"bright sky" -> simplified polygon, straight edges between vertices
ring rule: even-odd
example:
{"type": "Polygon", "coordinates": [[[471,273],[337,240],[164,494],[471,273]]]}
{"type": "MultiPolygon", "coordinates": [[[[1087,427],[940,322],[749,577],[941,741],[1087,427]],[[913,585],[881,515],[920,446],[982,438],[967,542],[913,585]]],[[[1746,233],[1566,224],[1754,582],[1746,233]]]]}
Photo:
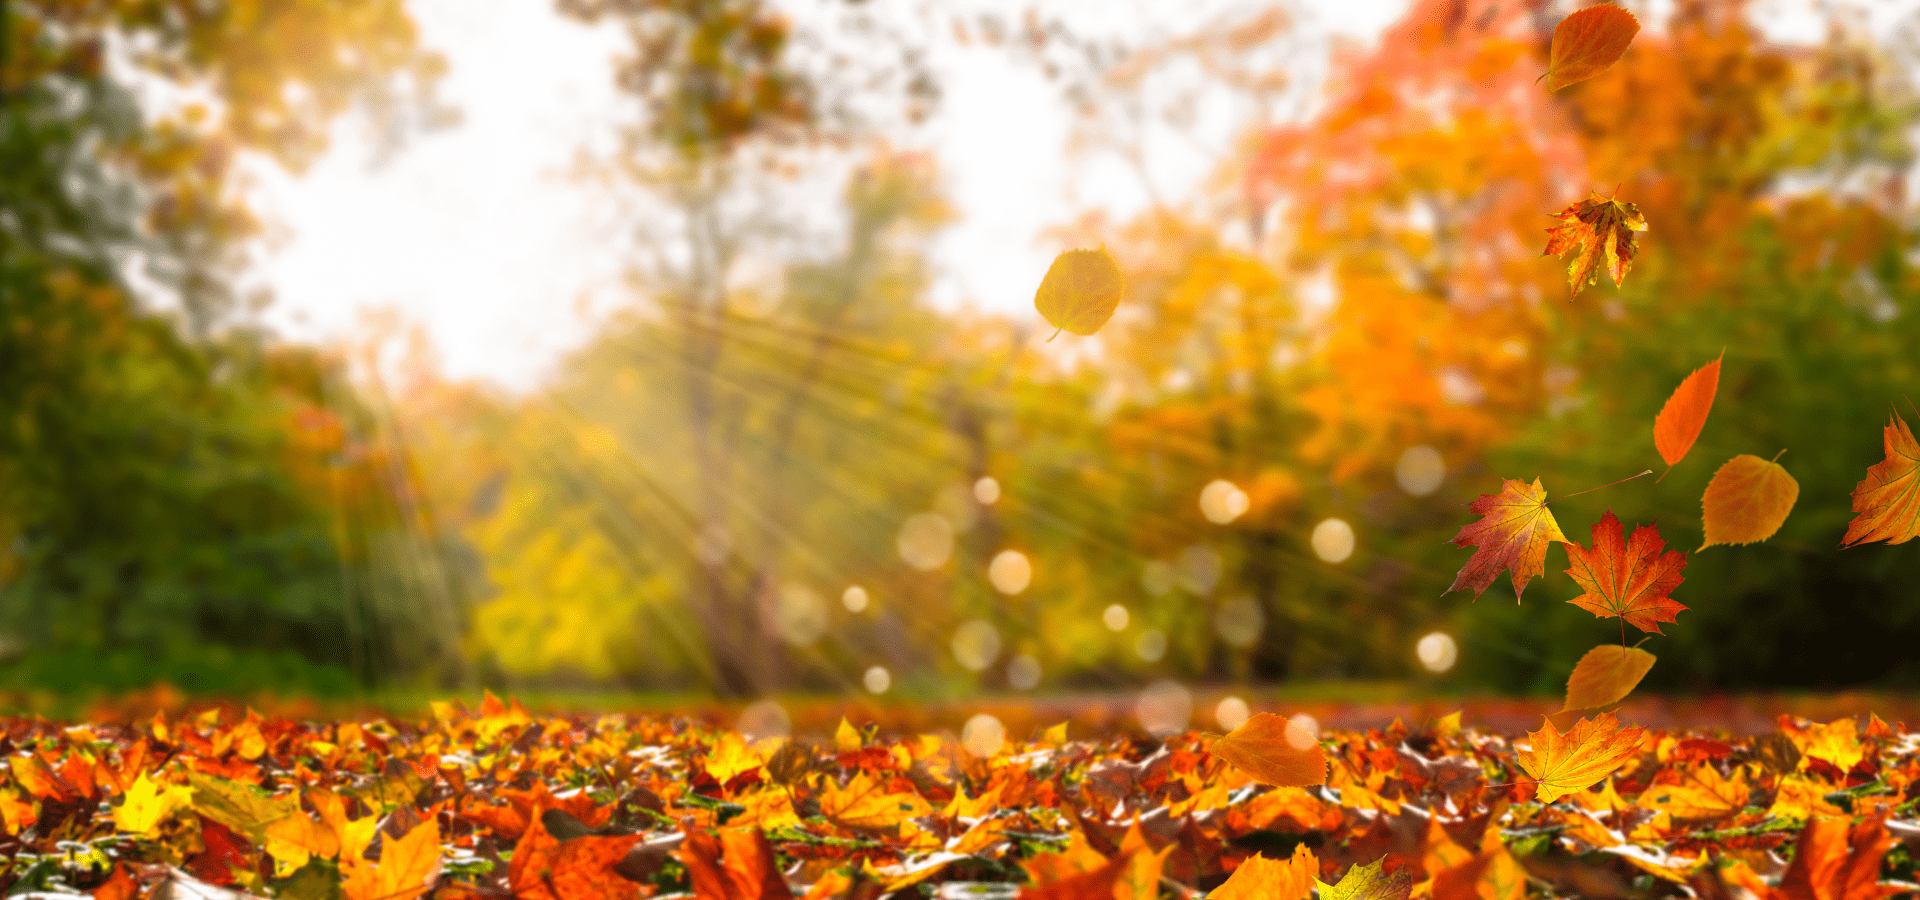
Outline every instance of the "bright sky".
{"type": "MultiPolygon", "coordinates": [[[[345,128],[333,152],[301,178],[265,171],[256,189],[259,205],[289,236],[262,256],[262,273],[278,298],[268,318],[288,336],[326,340],[351,334],[362,310],[390,306],[427,328],[450,376],[487,378],[509,387],[529,388],[562,352],[587,338],[595,315],[619,298],[620,260],[629,236],[596,231],[595,198],[562,175],[579,147],[604,139],[628,116],[612,84],[612,57],[622,46],[616,33],[579,26],[553,14],[551,0],[410,0],[427,43],[446,54],[451,67],[442,96],[462,112],[462,125],[413,140],[398,157],[375,170],[366,143],[345,128]]],[[[939,161],[949,197],[962,215],[937,244],[934,301],[1030,314],[1031,295],[1056,249],[1042,244],[1039,233],[1089,207],[1104,206],[1122,217],[1145,202],[1136,179],[1115,163],[1068,158],[1069,117],[1057,86],[998,50],[945,46],[934,60],[944,92],[939,111],[920,138],[939,161]]],[[[1369,40],[1406,9],[1406,0],[1305,0],[1302,30],[1324,48],[1331,34],[1369,40]]],[[[1207,175],[1213,163],[1203,146],[1164,141],[1150,145],[1149,172],[1161,191],[1174,196],[1207,175]]],[[[1777,35],[1819,33],[1811,0],[1762,0],[1777,35]]],[[[1911,11],[1920,0],[1887,0],[1875,5],[1875,26],[1890,27],[1897,11],[1911,11]]],[[[1235,131],[1231,122],[1203,122],[1196,135],[1224,146],[1235,131]]],[[[1110,23],[1115,5],[1067,3],[1062,9],[1110,23]]],[[[1166,4],[1154,12],[1184,15],[1186,4],[1166,4]]],[[[1139,28],[1166,27],[1142,12],[1139,28]]]]}

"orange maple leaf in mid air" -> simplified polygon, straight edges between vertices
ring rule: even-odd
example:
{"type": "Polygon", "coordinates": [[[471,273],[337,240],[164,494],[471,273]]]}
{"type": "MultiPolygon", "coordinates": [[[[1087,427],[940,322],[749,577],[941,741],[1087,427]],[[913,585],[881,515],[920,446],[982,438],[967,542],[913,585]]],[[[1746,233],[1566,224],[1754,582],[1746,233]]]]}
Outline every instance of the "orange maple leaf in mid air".
{"type": "Polygon", "coordinates": [[[1530,486],[1525,481],[1505,479],[1501,492],[1482,496],[1470,504],[1469,511],[1484,518],[1466,526],[1451,540],[1457,547],[1478,546],[1476,552],[1459,572],[1448,593],[1470,586],[1478,598],[1503,569],[1510,569],[1517,601],[1527,581],[1543,573],[1547,547],[1550,542],[1567,540],[1545,505],[1545,492],[1538,478],[1530,486]]]}
{"type": "Polygon", "coordinates": [[[1884,540],[1894,544],[1903,543],[1920,535],[1920,446],[1904,419],[1894,414],[1885,428],[1883,436],[1885,460],[1871,467],[1852,493],[1854,517],[1841,545],[1847,547],[1858,543],[1884,540]]]}
{"type": "Polygon", "coordinates": [[[1637,253],[1637,232],[1648,231],[1648,224],[1635,205],[1599,195],[1596,191],[1588,199],[1571,205],[1555,216],[1562,223],[1547,229],[1550,237],[1542,256],[1559,256],[1578,247],[1580,252],[1569,265],[1569,283],[1573,293],[1597,281],[1601,261],[1604,256],[1608,273],[1617,286],[1621,284],[1637,253]]]}
{"type": "Polygon", "coordinates": [[[1636,527],[1630,540],[1625,538],[1622,524],[1609,510],[1593,528],[1591,550],[1570,542],[1566,548],[1572,566],[1566,572],[1587,592],[1569,602],[1602,617],[1617,616],[1627,623],[1645,632],[1661,633],[1659,622],[1672,622],[1686,607],[1670,598],[1669,593],[1682,582],[1687,556],[1677,551],[1661,552],[1665,545],[1654,525],[1636,527]]]}
{"type": "Polygon", "coordinates": [[[1538,802],[1551,803],[1560,797],[1582,791],[1607,777],[1638,749],[1644,728],[1622,729],[1613,714],[1603,714],[1591,720],[1582,719],[1563,734],[1547,720],[1539,730],[1528,735],[1529,748],[1516,753],[1517,764],[1538,782],[1538,802]]]}

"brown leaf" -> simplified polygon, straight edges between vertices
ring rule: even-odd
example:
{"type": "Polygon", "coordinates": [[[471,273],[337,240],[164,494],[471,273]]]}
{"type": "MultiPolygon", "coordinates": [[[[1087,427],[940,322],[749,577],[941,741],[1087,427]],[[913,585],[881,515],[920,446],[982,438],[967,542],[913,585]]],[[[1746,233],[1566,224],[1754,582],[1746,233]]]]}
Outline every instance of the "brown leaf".
{"type": "Polygon", "coordinates": [[[1036,293],[1035,308],[1056,328],[1082,335],[1093,335],[1111,318],[1125,294],[1125,281],[1116,261],[1105,248],[1081,249],[1067,251],[1059,255],[1050,267],[1036,293]]]}
{"type": "Polygon", "coordinates": [[[1285,717],[1269,713],[1261,713],[1251,717],[1230,733],[1214,741],[1210,752],[1263,783],[1283,787],[1300,787],[1325,783],[1328,769],[1327,759],[1315,736],[1285,717]]]}
{"type": "Polygon", "coordinates": [[[1694,371],[1674,390],[1657,416],[1654,425],[1655,447],[1669,467],[1676,465],[1686,455],[1701,433],[1715,399],[1722,356],[1694,371]]]}
{"type": "Polygon", "coordinates": [[[1636,18],[1626,10],[1610,4],[1599,4],[1578,11],[1566,17],[1555,28],[1550,53],[1549,70],[1545,77],[1548,90],[1554,91],[1598,75],[1616,63],[1625,53],[1640,28],[1636,18]]]}
{"type": "Polygon", "coordinates": [[[1568,681],[1566,701],[1561,711],[1599,708],[1615,703],[1627,696],[1653,666],[1656,658],[1644,650],[1616,645],[1603,645],[1589,650],[1576,665],[1568,681]]]}
{"type": "Polygon", "coordinates": [[[1797,482],[1781,465],[1745,453],[1728,461],[1714,475],[1702,497],[1704,532],[1703,546],[1745,544],[1763,541],[1775,534],[1789,514],[1800,492],[1797,482]]]}

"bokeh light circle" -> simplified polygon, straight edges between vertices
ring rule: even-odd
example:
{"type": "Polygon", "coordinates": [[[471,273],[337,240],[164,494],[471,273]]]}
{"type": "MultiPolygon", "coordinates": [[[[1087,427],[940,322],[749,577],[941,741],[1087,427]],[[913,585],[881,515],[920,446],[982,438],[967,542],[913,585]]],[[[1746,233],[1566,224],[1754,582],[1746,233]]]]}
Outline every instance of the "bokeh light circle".
{"type": "Polygon", "coordinates": [[[1006,672],[1009,685],[1017,690],[1026,691],[1037,687],[1043,674],[1040,662],[1033,656],[1026,654],[1017,654],[1009,662],[1006,672]]]}
{"type": "Polygon", "coordinates": [[[955,533],[952,524],[939,513],[921,512],[908,517],[902,525],[897,536],[897,549],[903,561],[920,571],[930,571],[944,565],[952,555],[955,533]]]}
{"type": "Polygon", "coordinates": [[[1246,512],[1250,505],[1250,499],[1246,493],[1231,482],[1223,479],[1215,479],[1207,484],[1200,493],[1199,504],[1204,517],[1215,524],[1228,524],[1246,512]]]}
{"type": "Polygon", "coordinates": [[[1135,643],[1135,652],[1143,660],[1147,662],[1156,662],[1163,658],[1167,649],[1167,639],[1165,633],[1157,629],[1148,629],[1138,636],[1135,643]]]}
{"type": "Polygon", "coordinates": [[[1238,595],[1224,602],[1214,613],[1213,624],[1216,632],[1226,644],[1238,648],[1252,647],[1258,640],[1264,628],[1265,614],[1257,601],[1246,595],[1238,595]]]}
{"type": "Polygon", "coordinates": [[[1126,607],[1119,604],[1111,604],[1102,612],[1102,621],[1109,629],[1116,632],[1124,630],[1130,621],[1130,614],[1126,607]]]}
{"type": "Polygon", "coordinates": [[[788,736],[791,731],[791,721],[789,715],[780,704],[771,700],[759,700],[744,708],[735,728],[750,741],[788,736]]]}
{"type": "Polygon", "coordinates": [[[1001,749],[1005,740],[1005,729],[1000,720],[989,714],[981,713],[973,716],[962,726],[961,743],[972,754],[979,757],[991,757],[1001,749]]]}
{"type": "Polygon", "coordinates": [[[1228,732],[1238,728],[1251,717],[1251,710],[1244,700],[1236,696],[1229,696],[1220,700],[1216,705],[1214,711],[1214,718],[1219,727],[1228,732]]]}
{"type": "Polygon", "coordinates": [[[1352,526],[1344,520],[1337,518],[1329,518],[1322,521],[1315,526],[1310,539],[1311,547],[1318,558],[1329,563],[1340,563],[1349,558],[1355,549],[1356,538],[1352,526]]]}
{"type": "Polygon", "coordinates": [[[1290,718],[1284,732],[1285,739],[1293,749],[1303,751],[1308,749],[1318,742],[1320,727],[1316,719],[1309,714],[1299,713],[1290,718]]]}
{"type": "Polygon", "coordinates": [[[1446,471],[1443,459],[1436,449],[1427,445],[1418,445],[1405,449],[1395,467],[1395,478],[1401,489],[1413,496],[1422,497],[1432,494],[1444,482],[1446,471]]]}
{"type": "Polygon", "coordinates": [[[844,607],[850,612],[856,613],[863,612],[868,606],[870,602],[870,596],[864,588],[858,585],[848,586],[843,592],[841,598],[844,607]]]}
{"type": "Polygon", "coordinates": [[[974,619],[962,623],[956,630],[951,641],[951,649],[957,661],[968,670],[976,672],[983,671],[997,659],[1001,648],[1001,638],[996,628],[984,620],[974,619]]]}
{"type": "Polygon", "coordinates": [[[1031,561],[1025,554],[1017,550],[1007,549],[996,554],[990,562],[988,575],[990,583],[1003,594],[1016,595],[1022,592],[1029,586],[1033,572],[1031,561]]]}
{"type": "Polygon", "coordinates": [[[814,590],[802,584],[788,584],[782,586],[776,597],[775,610],[776,625],[783,641],[795,646],[807,646],[818,640],[827,631],[828,615],[826,604],[814,590]]]}
{"type": "Polygon", "coordinates": [[[1415,649],[1417,658],[1423,667],[1433,673],[1443,673],[1450,670],[1457,662],[1458,654],[1457,644],[1451,636],[1443,632],[1435,631],[1425,635],[1418,640],[1415,649]]]}
{"type": "Polygon", "coordinates": [[[973,495],[977,502],[984,505],[991,505],[997,502],[1001,495],[1001,485],[993,476],[983,476],[975,481],[973,487],[973,495]]]}
{"type": "Polygon", "coordinates": [[[1136,718],[1144,730],[1156,736],[1164,736],[1185,731],[1191,716],[1193,702],[1191,693],[1183,686],[1176,682],[1163,680],[1148,685],[1141,693],[1135,704],[1136,718]]]}
{"type": "Polygon", "coordinates": [[[888,691],[891,686],[891,677],[889,671],[884,667],[876,665],[867,669],[862,678],[863,685],[869,693],[882,694],[888,691]]]}

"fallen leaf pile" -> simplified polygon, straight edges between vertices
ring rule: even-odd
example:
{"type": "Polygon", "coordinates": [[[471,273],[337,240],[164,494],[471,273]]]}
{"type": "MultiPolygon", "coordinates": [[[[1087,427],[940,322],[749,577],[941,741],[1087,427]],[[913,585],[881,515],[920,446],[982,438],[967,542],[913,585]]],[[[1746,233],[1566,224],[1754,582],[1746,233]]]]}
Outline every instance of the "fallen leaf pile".
{"type": "Polygon", "coordinates": [[[1916,889],[1907,843],[1920,839],[1920,739],[1873,718],[1818,725],[1782,716],[1778,732],[1747,740],[1627,728],[1606,714],[1515,738],[1460,727],[1458,714],[1414,728],[1318,733],[1269,713],[1242,727],[1233,752],[1214,755],[1215,735],[1068,739],[1064,725],[982,757],[939,735],[887,740],[844,722],[831,741],[749,740],[736,732],[650,716],[544,717],[489,697],[478,710],[436,703],[432,721],[307,722],[212,712],[119,725],[62,726],[36,718],[6,718],[0,800],[7,894],[112,898],[581,898],[691,896],[707,900],[902,896],[1142,900],[1153,897],[1359,898],[1516,900],[1525,896],[1863,898],[1916,889]],[[1262,777],[1323,783],[1273,787],[1229,762],[1278,758],[1262,777]]]}

